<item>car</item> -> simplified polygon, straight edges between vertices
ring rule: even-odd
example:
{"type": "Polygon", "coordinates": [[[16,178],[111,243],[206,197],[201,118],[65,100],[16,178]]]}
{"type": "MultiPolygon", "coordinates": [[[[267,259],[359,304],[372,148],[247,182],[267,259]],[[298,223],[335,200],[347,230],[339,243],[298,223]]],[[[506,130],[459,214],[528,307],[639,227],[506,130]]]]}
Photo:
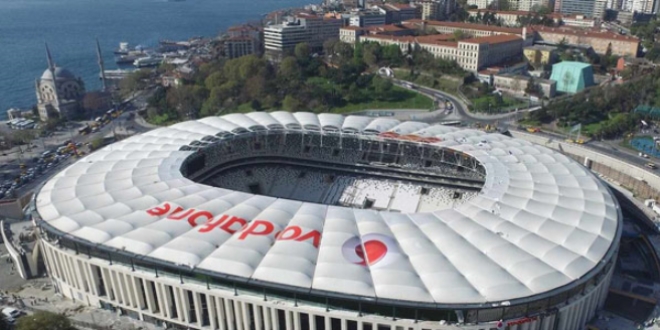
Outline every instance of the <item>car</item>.
{"type": "Polygon", "coordinates": [[[22,315],[22,312],[14,308],[10,307],[5,307],[7,308],[2,309],[2,313],[5,317],[10,318],[16,319],[22,315]]]}
{"type": "Polygon", "coordinates": [[[651,169],[654,170],[658,167],[653,163],[648,163],[644,165],[646,166],[646,167],[651,169]]]}

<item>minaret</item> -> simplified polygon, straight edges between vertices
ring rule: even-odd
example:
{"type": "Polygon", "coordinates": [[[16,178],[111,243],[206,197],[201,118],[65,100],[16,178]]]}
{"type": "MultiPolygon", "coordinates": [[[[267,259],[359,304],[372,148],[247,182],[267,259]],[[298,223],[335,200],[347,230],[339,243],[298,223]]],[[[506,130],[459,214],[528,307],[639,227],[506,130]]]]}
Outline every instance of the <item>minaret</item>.
{"type": "Polygon", "coordinates": [[[102,55],[98,39],[96,39],[96,45],[97,51],[98,63],[100,71],[100,75],[102,82],[103,87],[103,91],[107,91],[106,77],[105,74],[104,64],[102,55]]]}
{"type": "Polygon", "coordinates": [[[55,95],[55,100],[58,105],[59,103],[59,93],[57,85],[57,81],[55,71],[56,68],[55,63],[53,60],[47,43],[45,43],[46,55],[47,55],[48,69],[52,74],[53,84],[55,95]]]}

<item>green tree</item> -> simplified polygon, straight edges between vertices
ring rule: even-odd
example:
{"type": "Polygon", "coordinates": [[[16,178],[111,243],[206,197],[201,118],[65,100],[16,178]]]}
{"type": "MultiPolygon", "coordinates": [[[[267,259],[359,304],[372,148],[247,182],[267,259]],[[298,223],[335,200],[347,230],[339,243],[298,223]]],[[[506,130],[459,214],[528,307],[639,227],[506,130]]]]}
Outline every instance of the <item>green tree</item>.
{"type": "Polygon", "coordinates": [[[458,29],[453,32],[453,37],[454,41],[459,41],[464,39],[468,36],[467,35],[464,30],[458,29]]]}
{"type": "Polygon", "coordinates": [[[38,311],[28,317],[19,318],[16,327],[17,330],[75,330],[76,328],[72,326],[70,321],[65,315],[42,311],[38,311]]]}
{"type": "Polygon", "coordinates": [[[300,61],[306,61],[310,58],[311,52],[311,50],[309,44],[305,42],[301,43],[296,44],[294,52],[295,57],[300,61]]]}
{"type": "Polygon", "coordinates": [[[300,81],[303,77],[303,72],[296,58],[290,56],[283,59],[278,69],[278,75],[283,81],[287,82],[296,82],[300,81]]]}
{"type": "Polygon", "coordinates": [[[293,112],[298,111],[302,109],[302,104],[297,99],[290,95],[287,95],[284,99],[282,103],[282,105],[285,110],[293,112]]]}
{"type": "Polygon", "coordinates": [[[385,79],[378,76],[375,76],[372,81],[372,86],[374,90],[375,97],[380,100],[385,100],[390,99],[391,94],[393,86],[392,82],[389,79],[385,79]]]}
{"type": "Polygon", "coordinates": [[[366,43],[363,47],[363,57],[364,63],[370,66],[374,66],[378,64],[380,60],[381,54],[381,48],[380,44],[376,43],[366,43]]]}

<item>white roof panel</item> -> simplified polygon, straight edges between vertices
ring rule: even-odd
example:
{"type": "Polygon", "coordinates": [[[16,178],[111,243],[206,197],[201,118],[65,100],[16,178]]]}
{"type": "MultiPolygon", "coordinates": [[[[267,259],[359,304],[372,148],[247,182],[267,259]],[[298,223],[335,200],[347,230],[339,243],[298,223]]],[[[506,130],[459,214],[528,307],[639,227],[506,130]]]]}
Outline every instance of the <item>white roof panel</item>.
{"type": "Polygon", "coordinates": [[[210,117],[158,129],[118,142],[83,158],[47,181],[36,196],[37,212],[49,226],[80,239],[175,264],[264,282],[362,297],[436,304],[479,304],[525,298],[565,287],[603,264],[602,259],[610,254],[620,232],[618,204],[601,181],[574,161],[547,148],[497,134],[416,122],[400,122],[394,119],[278,111],[274,113],[233,114],[220,117],[210,117]],[[192,151],[177,151],[180,147],[204,137],[266,129],[301,130],[331,130],[356,136],[389,132],[440,138],[433,148],[443,148],[475,158],[486,171],[485,183],[477,195],[456,208],[430,213],[397,213],[321,205],[257,195],[199,184],[183,177],[179,168],[192,151]]]}

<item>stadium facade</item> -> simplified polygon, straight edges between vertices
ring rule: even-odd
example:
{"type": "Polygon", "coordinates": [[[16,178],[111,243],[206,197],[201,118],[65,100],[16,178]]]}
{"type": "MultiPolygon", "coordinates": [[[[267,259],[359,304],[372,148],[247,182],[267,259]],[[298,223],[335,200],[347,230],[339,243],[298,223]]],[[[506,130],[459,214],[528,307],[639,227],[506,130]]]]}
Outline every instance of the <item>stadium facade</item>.
{"type": "Polygon", "coordinates": [[[438,329],[582,329],[604,303],[617,253],[622,226],[620,208],[606,186],[585,168],[565,156],[544,147],[498,134],[488,134],[475,130],[380,118],[323,114],[275,112],[225,115],[177,124],[120,141],[79,160],[44,184],[35,196],[33,218],[40,231],[40,244],[50,276],[61,294],[89,305],[112,309],[146,321],[196,329],[438,329]],[[214,187],[198,182],[223,168],[266,160],[270,162],[317,162],[367,174],[388,168],[396,175],[415,173],[436,180],[450,179],[456,183],[482,186],[477,195],[455,208],[408,213],[305,202],[214,187]]]}

